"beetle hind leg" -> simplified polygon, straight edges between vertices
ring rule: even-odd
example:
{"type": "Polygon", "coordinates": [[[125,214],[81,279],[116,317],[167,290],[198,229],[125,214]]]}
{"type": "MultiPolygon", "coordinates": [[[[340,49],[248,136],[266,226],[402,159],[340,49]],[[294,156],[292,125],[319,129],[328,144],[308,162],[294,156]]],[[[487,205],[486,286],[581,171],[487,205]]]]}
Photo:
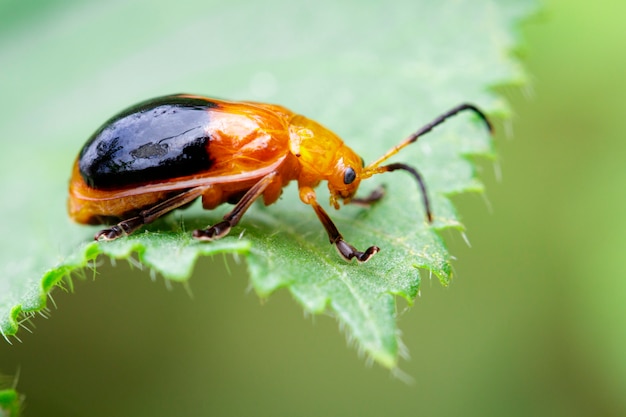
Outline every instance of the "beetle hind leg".
{"type": "Polygon", "coordinates": [[[185,205],[191,202],[200,196],[206,189],[206,187],[196,187],[180,193],[162,202],[142,211],[136,216],[122,221],[110,228],[101,230],[95,236],[95,240],[100,241],[107,241],[116,239],[120,237],[126,236],[132,233],[145,224],[150,223],[162,216],[175,209],[185,205]]]}

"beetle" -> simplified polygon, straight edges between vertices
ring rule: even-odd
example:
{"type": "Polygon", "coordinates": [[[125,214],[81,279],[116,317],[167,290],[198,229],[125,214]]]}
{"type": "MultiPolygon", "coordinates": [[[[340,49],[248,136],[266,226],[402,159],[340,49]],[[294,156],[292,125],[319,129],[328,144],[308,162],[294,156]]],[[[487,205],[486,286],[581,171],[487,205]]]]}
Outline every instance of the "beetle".
{"type": "Polygon", "coordinates": [[[87,141],[75,161],[70,180],[68,210],[73,221],[84,224],[114,224],[94,235],[97,241],[106,241],[125,236],[171,211],[201,198],[203,207],[209,210],[227,202],[235,206],[218,224],[192,232],[195,239],[209,241],[222,238],[237,224],[254,201],[262,197],[266,206],[274,203],[282,193],[282,188],[292,181],[297,181],[301,202],[311,206],[327,232],[329,240],[346,261],[366,262],[380,250],[376,245],[361,251],[347,243],[327,213],[318,203],[314,189],[322,181],[327,181],[330,194],[330,205],[338,210],[339,202],[369,205],[379,200],[384,193],[379,189],[366,198],[356,198],[355,194],[361,181],[379,173],[402,170],[412,175],[421,190],[427,220],[432,223],[432,215],[424,181],[417,170],[403,163],[381,164],[389,158],[457,113],[468,110],[479,116],[491,132],[492,126],[485,114],[473,104],[462,104],[449,110],[409,136],[378,159],[368,165],[335,134],[318,123],[278,105],[253,102],[236,102],[185,94],[178,94],[154,98],[127,108],[104,123],[87,141]]]}

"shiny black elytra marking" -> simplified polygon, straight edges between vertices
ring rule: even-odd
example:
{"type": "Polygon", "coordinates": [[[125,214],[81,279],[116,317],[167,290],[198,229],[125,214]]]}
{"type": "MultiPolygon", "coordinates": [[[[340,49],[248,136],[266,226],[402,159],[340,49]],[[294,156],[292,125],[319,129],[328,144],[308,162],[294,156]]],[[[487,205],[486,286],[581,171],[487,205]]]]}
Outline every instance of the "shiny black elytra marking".
{"type": "Polygon", "coordinates": [[[111,119],[99,130],[92,135],[81,151],[79,168],[82,177],[89,186],[98,189],[133,185],[153,181],[164,180],[179,176],[191,175],[210,168],[212,163],[207,148],[211,139],[206,136],[205,128],[209,121],[209,109],[219,106],[209,101],[186,97],[171,97],[166,100],[157,99],[144,102],[125,110],[111,119]]]}

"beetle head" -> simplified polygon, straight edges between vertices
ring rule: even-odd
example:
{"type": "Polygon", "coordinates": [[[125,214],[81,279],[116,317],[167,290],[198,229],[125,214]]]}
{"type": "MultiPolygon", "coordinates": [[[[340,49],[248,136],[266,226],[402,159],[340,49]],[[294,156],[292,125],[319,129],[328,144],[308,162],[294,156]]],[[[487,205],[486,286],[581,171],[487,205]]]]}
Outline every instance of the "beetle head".
{"type": "Polygon", "coordinates": [[[300,185],[315,186],[322,180],[326,180],[331,194],[331,204],[338,209],[338,200],[342,199],[347,203],[354,195],[360,183],[363,166],[362,159],[348,147],[344,143],[338,136],[318,123],[301,115],[297,115],[290,120],[290,152],[298,158],[300,169],[298,181],[300,185]]]}
{"type": "Polygon", "coordinates": [[[335,164],[331,171],[329,171],[330,175],[326,178],[328,182],[328,187],[331,195],[330,200],[332,205],[338,208],[338,199],[342,199],[344,204],[348,204],[357,191],[361,181],[362,177],[363,162],[361,158],[344,144],[337,154],[337,159],[335,164]]]}

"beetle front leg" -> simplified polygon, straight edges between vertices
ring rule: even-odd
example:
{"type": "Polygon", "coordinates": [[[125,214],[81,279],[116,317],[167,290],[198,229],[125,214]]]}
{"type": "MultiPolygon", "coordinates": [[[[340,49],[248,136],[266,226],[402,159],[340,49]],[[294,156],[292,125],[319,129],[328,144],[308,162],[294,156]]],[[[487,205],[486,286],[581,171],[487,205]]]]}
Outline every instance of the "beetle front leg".
{"type": "Polygon", "coordinates": [[[370,193],[367,197],[359,198],[353,198],[350,200],[350,204],[364,207],[368,207],[376,203],[381,200],[384,196],[386,191],[384,185],[380,185],[370,193]]]}
{"type": "Polygon", "coordinates": [[[107,229],[103,229],[95,235],[95,240],[100,241],[114,240],[120,237],[129,235],[142,226],[151,222],[173,210],[193,201],[201,195],[206,189],[206,187],[197,187],[192,189],[182,192],[162,202],[142,211],[136,216],[125,220],[107,229]]]}
{"type": "Polygon", "coordinates": [[[193,237],[199,240],[209,241],[219,239],[227,235],[230,231],[239,221],[255,200],[260,197],[269,186],[276,180],[278,173],[274,171],[264,177],[248,190],[236,205],[232,211],[225,215],[222,221],[206,229],[202,229],[194,230],[193,237]]]}
{"type": "Polygon", "coordinates": [[[325,229],[328,235],[330,243],[335,245],[335,247],[339,253],[346,261],[350,261],[355,257],[359,263],[367,262],[375,254],[381,250],[376,246],[371,246],[363,252],[359,251],[354,247],[345,241],[335,225],[322,207],[317,202],[315,193],[313,189],[309,187],[304,187],[300,189],[300,196],[303,202],[312,206],[315,212],[325,229]]]}

